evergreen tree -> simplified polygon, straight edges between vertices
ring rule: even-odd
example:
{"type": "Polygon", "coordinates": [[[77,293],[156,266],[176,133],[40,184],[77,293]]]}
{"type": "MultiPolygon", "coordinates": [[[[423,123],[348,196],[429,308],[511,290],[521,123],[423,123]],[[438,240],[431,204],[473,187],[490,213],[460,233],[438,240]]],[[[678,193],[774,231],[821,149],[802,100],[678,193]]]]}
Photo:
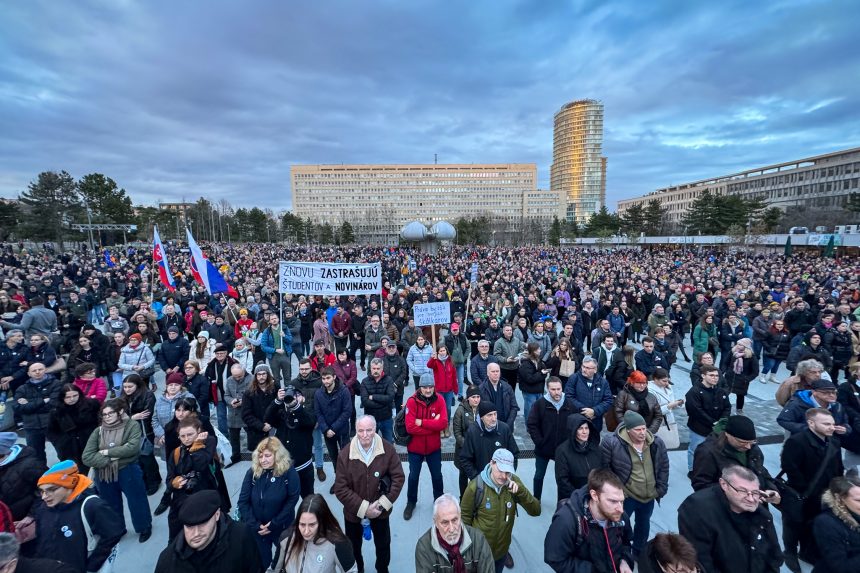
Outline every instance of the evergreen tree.
{"type": "Polygon", "coordinates": [[[339,236],[341,244],[351,244],[355,242],[354,231],[352,225],[348,221],[344,221],[340,228],[339,232],[339,236]]]}
{"type": "Polygon", "coordinates": [[[550,245],[555,246],[560,245],[560,241],[562,233],[561,224],[558,217],[554,217],[549,231],[548,240],[550,245]]]}
{"type": "Polygon", "coordinates": [[[635,204],[624,212],[623,216],[621,216],[621,226],[622,230],[630,235],[637,236],[646,228],[646,209],[640,204],[635,204]]]}
{"type": "Polygon", "coordinates": [[[646,205],[643,212],[644,232],[650,236],[657,236],[662,235],[665,224],[665,218],[667,211],[662,205],[658,199],[650,199],[646,205]]]}
{"type": "Polygon", "coordinates": [[[64,239],[71,232],[66,223],[71,223],[81,211],[82,205],[75,181],[66,171],[58,172],[43,172],[38,175],[36,180],[30,183],[27,190],[20,194],[19,200],[24,208],[22,235],[35,239],[51,239],[57,242],[60,250],[64,249],[64,239]]]}
{"type": "Polygon", "coordinates": [[[0,200],[0,240],[5,241],[10,239],[15,229],[18,225],[21,217],[21,211],[17,201],[0,200]]]}
{"type": "Polygon", "coordinates": [[[93,223],[112,223],[121,224],[130,223],[133,218],[133,211],[132,202],[124,189],[119,189],[115,181],[109,177],[99,173],[94,173],[83,176],[77,183],[77,187],[85,206],[90,209],[93,223]]]}

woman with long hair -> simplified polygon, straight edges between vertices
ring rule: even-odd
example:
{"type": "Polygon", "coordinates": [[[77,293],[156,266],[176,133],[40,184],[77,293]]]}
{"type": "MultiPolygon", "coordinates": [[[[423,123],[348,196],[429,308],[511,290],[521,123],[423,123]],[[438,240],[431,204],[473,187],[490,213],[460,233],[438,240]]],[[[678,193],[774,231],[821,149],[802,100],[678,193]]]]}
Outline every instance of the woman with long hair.
{"type": "Polygon", "coordinates": [[[561,337],[558,343],[552,351],[549,358],[545,363],[545,367],[550,369],[550,376],[560,377],[565,383],[575,370],[575,362],[576,357],[571,346],[570,340],[565,337],[561,337]],[[573,368],[574,370],[566,372],[564,375],[559,374],[564,361],[567,368],[573,368]],[[573,361],[573,365],[568,363],[573,361]]]}
{"type": "Polygon", "coordinates": [[[262,563],[269,565],[272,560],[272,549],[277,543],[283,531],[293,523],[300,492],[299,478],[289,454],[278,438],[270,437],[260,442],[252,453],[252,466],[247,472],[243,482],[238,502],[241,520],[254,532],[262,563]]]}
{"type": "Polygon", "coordinates": [[[791,349],[791,345],[792,335],[786,327],[783,319],[776,319],[770,326],[763,342],[763,368],[759,379],[762,384],[768,382],[777,383],[776,374],[781,364],[787,359],[791,349]]]}
{"type": "Polygon", "coordinates": [[[83,463],[97,470],[95,482],[100,497],[105,500],[124,522],[124,516],[122,495],[125,494],[135,531],[140,535],[139,541],[143,543],[151,537],[151,516],[146,494],[142,471],[137,462],[140,452],[142,433],[140,424],[129,417],[126,412],[126,402],[121,399],[110,399],[103,404],[101,410],[101,424],[90,436],[82,455],[83,463]]]}
{"type": "Polygon", "coordinates": [[[95,365],[97,375],[109,374],[104,364],[105,360],[104,352],[95,347],[91,338],[85,334],[81,334],[78,338],[77,343],[73,346],[68,359],[68,369],[71,375],[75,377],[77,367],[83,364],[91,364],[95,365]]]}
{"type": "Polygon", "coordinates": [[[167,460],[167,488],[171,490],[170,511],[168,515],[169,540],[173,539],[182,529],[178,516],[181,505],[190,495],[206,489],[217,490],[218,484],[215,473],[217,438],[213,435],[203,431],[200,420],[192,415],[178,423],[178,437],[181,444],[169,454],[167,460]]]}
{"type": "Polygon", "coordinates": [[[724,375],[732,391],[736,396],[735,413],[742,416],[745,397],[748,392],[749,384],[759,373],[759,363],[752,350],[752,339],[744,338],[737,342],[731,350],[730,357],[724,375]]]}
{"type": "Polygon", "coordinates": [[[210,416],[210,407],[211,395],[210,382],[202,372],[200,363],[195,359],[188,359],[183,366],[185,381],[183,385],[195,399],[197,403],[200,418],[208,421],[210,416]]]}
{"type": "Polygon", "coordinates": [[[98,400],[86,397],[79,387],[73,384],[67,384],[62,387],[60,404],[51,412],[47,432],[47,436],[56,449],[57,457],[62,460],[71,460],[75,462],[84,476],[90,470],[82,461],[82,454],[90,436],[99,424],[99,412],[100,404],[98,400]]]}
{"type": "Polygon", "coordinates": [[[208,331],[202,329],[190,344],[189,349],[189,360],[193,360],[197,362],[200,371],[205,371],[209,363],[214,357],[214,352],[216,341],[212,340],[208,331]]]}
{"type": "Polygon", "coordinates": [[[248,450],[253,451],[257,446],[271,431],[272,427],[266,420],[266,412],[270,404],[274,402],[277,395],[274,379],[268,366],[260,363],[255,370],[253,379],[248,389],[243,395],[241,410],[246,432],[248,450]]]}
{"type": "Polygon", "coordinates": [[[518,374],[518,384],[523,394],[524,406],[524,416],[527,421],[532,406],[543,394],[546,378],[549,371],[545,366],[541,358],[543,351],[542,346],[536,342],[528,342],[526,349],[526,356],[520,363],[518,374]]]}
{"type": "Polygon", "coordinates": [[[133,374],[124,379],[122,386],[122,397],[127,405],[126,411],[133,420],[140,424],[142,432],[142,440],[140,454],[138,462],[143,472],[147,495],[152,495],[158,491],[162,480],[154,452],[155,435],[152,420],[152,416],[155,410],[156,400],[154,394],[150,391],[147,383],[139,375],[133,374]]]}
{"type": "Polygon", "coordinates": [[[304,497],[297,511],[298,519],[281,535],[272,569],[276,573],[356,573],[357,569],[351,544],[346,537],[324,498],[317,493],[304,497]]]}
{"type": "Polygon", "coordinates": [[[714,322],[714,317],[710,315],[705,315],[699,321],[693,331],[692,337],[693,343],[693,358],[694,362],[699,362],[699,358],[702,353],[710,351],[716,358],[716,353],[719,349],[719,340],[718,331],[714,322]]]}

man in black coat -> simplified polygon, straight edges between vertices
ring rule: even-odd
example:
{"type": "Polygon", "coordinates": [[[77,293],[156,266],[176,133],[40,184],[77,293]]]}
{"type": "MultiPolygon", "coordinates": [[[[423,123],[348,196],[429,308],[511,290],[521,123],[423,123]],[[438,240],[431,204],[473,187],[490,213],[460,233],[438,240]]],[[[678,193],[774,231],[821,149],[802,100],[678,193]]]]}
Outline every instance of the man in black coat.
{"type": "Polygon", "coordinates": [[[835,423],[832,415],[827,409],[813,408],[806,411],[807,430],[791,435],[785,442],[781,456],[781,464],[789,486],[804,497],[800,521],[789,519],[785,511],[783,518],[783,540],[786,557],[786,565],[793,571],[800,571],[797,557],[814,564],[818,557],[818,552],[812,532],[812,521],[821,511],[821,496],[832,478],[843,474],[841,451],[838,438],[834,438],[835,423]],[[800,552],[796,551],[799,542],[800,552]]]}
{"type": "Polygon", "coordinates": [[[77,573],[76,569],[70,565],[53,559],[29,558],[20,555],[20,546],[13,533],[0,533],[0,571],[7,573],[77,573]]]}
{"type": "Polygon", "coordinates": [[[570,400],[565,397],[561,380],[556,377],[550,377],[546,383],[546,394],[537,400],[531,408],[527,422],[527,430],[535,445],[535,473],[533,483],[533,495],[540,501],[545,476],[549,461],[555,459],[555,452],[559,445],[568,438],[567,421],[568,417],[576,412],[570,400]]]}
{"type": "Polygon", "coordinates": [[[263,570],[260,559],[260,555],[251,530],[241,523],[233,521],[221,513],[219,492],[212,490],[204,490],[189,496],[182,505],[178,517],[183,526],[183,533],[176,536],[160,554],[154,573],[258,573],[263,570]]]}
{"type": "Polygon", "coordinates": [[[694,545],[703,571],[710,573],[744,572],[749,573],[778,573],[783,562],[782,554],[770,512],[763,503],[758,480],[752,472],[740,466],[734,465],[723,470],[719,483],[691,494],[678,508],[679,533],[694,545]]]}
{"type": "Polygon", "coordinates": [[[377,422],[378,431],[386,441],[393,443],[393,421],[392,412],[396,391],[392,379],[384,370],[384,361],[380,358],[374,358],[370,364],[370,375],[363,379],[360,386],[361,404],[365,414],[374,416],[377,422]]]}
{"type": "Polygon", "coordinates": [[[296,388],[290,388],[289,392],[285,389],[278,390],[277,398],[268,407],[265,414],[265,421],[275,429],[275,435],[283,444],[288,451],[299,476],[301,497],[314,494],[314,461],[313,454],[315,429],[317,425],[317,420],[314,410],[308,408],[304,396],[296,388]]]}
{"type": "Polygon", "coordinates": [[[181,336],[181,332],[177,326],[169,326],[166,331],[165,336],[157,355],[157,359],[166,377],[175,372],[182,373],[185,361],[189,358],[189,342],[185,337],[181,336]]]}
{"type": "Polygon", "coordinates": [[[777,489],[772,477],[764,466],[763,453],[757,444],[755,427],[751,419],[738,415],[729,417],[723,433],[711,435],[696,451],[692,470],[690,476],[693,489],[697,491],[719,482],[720,475],[725,468],[732,465],[740,465],[752,471],[757,477],[762,487],[772,490],[777,489]]]}
{"type": "Polygon", "coordinates": [[[702,378],[701,385],[693,385],[685,396],[685,407],[688,417],[689,438],[688,455],[688,471],[692,472],[694,465],[694,455],[699,445],[703,443],[711,433],[714,423],[731,414],[731,404],[726,390],[718,386],[720,376],[718,368],[704,364],[701,368],[702,378]]]}
{"type": "Polygon", "coordinates": [[[497,419],[497,409],[493,403],[482,399],[478,407],[479,419],[467,430],[460,453],[460,460],[462,469],[470,480],[474,479],[484,469],[491,459],[496,449],[503,448],[512,452],[515,457],[515,467],[518,459],[519,450],[510,428],[506,423],[497,419]]]}
{"type": "Polygon", "coordinates": [[[383,359],[383,370],[386,375],[390,377],[395,389],[395,393],[394,406],[397,413],[403,408],[403,402],[404,390],[407,384],[409,372],[407,364],[403,357],[400,355],[396,341],[392,340],[388,342],[383,359]]]}

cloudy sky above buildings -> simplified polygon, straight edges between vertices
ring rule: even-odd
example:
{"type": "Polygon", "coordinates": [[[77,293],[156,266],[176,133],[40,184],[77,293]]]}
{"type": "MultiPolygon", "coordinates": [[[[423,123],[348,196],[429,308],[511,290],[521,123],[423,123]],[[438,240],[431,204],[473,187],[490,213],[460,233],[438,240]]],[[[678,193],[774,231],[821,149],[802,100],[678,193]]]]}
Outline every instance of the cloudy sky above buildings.
{"type": "Polygon", "coordinates": [[[4,3],[0,20],[0,196],[15,197],[40,171],[65,169],[77,177],[95,171],[111,176],[139,203],[208,197],[241,206],[290,208],[289,165],[313,163],[432,163],[436,153],[440,163],[534,162],[538,167],[540,187],[548,188],[553,115],[567,100],[598,98],[605,104],[604,154],[608,157],[607,203],[614,210],[616,201],[669,185],[860,145],[860,44],[857,40],[860,3],[853,1],[620,2],[543,0],[450,2],[422,0],[298,2],[210,0],[203,2],[93,0],[70,3],[30,0],[4,3]]]}

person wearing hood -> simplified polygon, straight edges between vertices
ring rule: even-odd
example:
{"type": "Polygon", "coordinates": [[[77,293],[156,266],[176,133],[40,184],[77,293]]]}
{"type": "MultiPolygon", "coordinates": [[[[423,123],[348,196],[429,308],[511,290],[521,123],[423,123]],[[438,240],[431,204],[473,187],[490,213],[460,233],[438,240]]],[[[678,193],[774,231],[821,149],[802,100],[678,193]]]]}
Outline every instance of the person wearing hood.
{"type": "Polygon", "coordinates": [[[566,423],[567,439],[556,448],[555,455],[555,473],[558,492],[559,505],[576,491],[587,484],[589,474],[592,470],[604,467],[600,447],[600,432],[596,428],[593,423],[580,413],[573,413],[567,417],[566,423]]]}
{"type": "Polygon", "coordinates": [[[59,405],[62,385],[53,375],[47,374],[45,365],[35,361],[29,365],[27,370],[29,378],[26,383],[18,387],[15,393],[14,408],[21,417],[25,434],[27,445],[33,448],[44,464],[47,460],[45,446],[51,411],[59,405]]]}
{"type": "Polygon", "coordinates": [[[748,338],[741,338],[729,352],[724,352],[722,356],[728,356],[723,363],[726,380],[732,393],[736,395],[735,409],[738,415],[743,415],[743,409],[750,382],[758,376],[759,370],[759,363],[754,354],[752,340],[748,338]]]}
{"type": "Polygon", "coordinates": [[[555,459],[557,450],[560,444],[568,439],[569,433],[567,423],[568,418],[572,415],[579,415],[570,401],[565,398],[561,380],[556,377],[550,377],[545,384],[545,394],[535,402],[527,419],[527,430],[535,445],[535,471],[533,485],[534,496],[539,500],[541,499],[544,479],[549,461],[555,459]]]}
{"type": "Polygon", "coordinates": [[[42,501],[36,508],[35,517],[37,529],[36,554],[42,556],[53,555],[79,572],[99,571],[107,561],[113,562],[116,558],[116,548],[126,531],[125,524],[108,503],[100,498],[93,489],[93,481],[79,472],[76,464],[68,459],[54,465],[38,479],[38,488],[42,501]],[[88,544],[95,541],[95,547],[91,550],[88,544]]]}
{"type": "Polygon", "coordinates": [[[459,488],[461,497],[469,481],[463,469],[459,458],[466,433],[471,426],[475,423],[479,416],[478,409],[481,399],[480,389],[475,385],[470,385],[466,391],[466,399],[461,402],[454,415],[454,419],[452,424],[453,434],[455,439],[454,462],[455,467],[459,470],[459,488]]]}
{"type": "Polygon", "coordinates": [[[603,416],[613,405],[613,396],[608,383],[604,377],[597,372],[597,361],[592,357],[586,357],[582,362],[581,370],[575,373],[570,377],[565,385],[564,390],[567,399],[570,399],[574,407],[594,424],[599,432],[603,427],[603,416]]]}
{"type": "Polygon", "coordinates": [[[837,401],[837,390],[832,381],[822,378],[812,382],[812,389],[798,391],[785,406],[777,418],[777,423],[791,434],[795,434],[803,431],[807,428],[806,413],[810,408],[822,408],[829,411],[833,416],[835,424],[835,433],[839,436],[846,436],[852,434],[852,428],[845,410],[841,403],[837,401]]]}
{"type": "Polygon", "coordinates": [[[213,359],[216,342],[210,338],[209,332],[205,330],[201,330],[190,344],[189,349],[188,359],[197,361],[199,367],[197,371],[205,372],[209,362],[213,359]]]}
{"type": "Polygon", "coordinates": [[[36,486],[37,481],[47,468],[34,449],[28,446],[17,444],[18,435],[14,432],[0,432],[0,501],[8,507],[14,521],[19,521],[30,515],[33,507],[38,501],[36,486]]]}
{"type": "Polygon", "coordinates": [[[625,496],[624,506],[625,512],[634,517],[633,554],[638,557],[650,534],[650,520],[656,501],[665,496],[668,490],[669,460],[665,444],[647,428],[645,418],[634,410],[627,410],[623,417],[623,422],[615,432],[601,443],[602,463],[616,474],[623,484],[625,496]]]}
{"type": "Polygon", "coordinates": [[[461,518],[465,525],[475,527],[483,533],[489,543],[495,563],[495,572],[500,573],[506,566],[512,568],[514,564],[508,551],[511,544],[513,527],[518,514],[517,505],[521,506],[530,516],[539,516],[541,512],[541,505],[539,500],[533,496],[515,473],[513,453],[503,448],[494,450],[491,458],[479,475],[470,482],[463,495],[461,502],[461,518]]]}
{"type": "Polygon", "coordinates": [[[474,479],[489,462],[495,450],[501,447],[507,449],[513,453],[516,459],[519,454],[519,449],[509,425],[498,419],[498,412],[494,403],[485,399],[483,395],[478,408],[478,418],[475,424],[467,430],[460,456],[461,465],[469,480],[474,479]]]}
{"type": "Polygon", "coordinates": [[[444,493],[441,465],[442,458],[441,449],[441,433],[448,428],[447,409],[443,399],[436,393],[434,378],[429,372],[423,375],[419,384],[419,390],[407,400],[405,408],[405,419],[406,429],[411,438],[407,446],[409,467],[409,473],[407,485],[407,504],[403,514],[404,520],[411,520],[417,501],[419,480],[422,464],[426,462],[431,475],[434,500],[444,493]]]}
{"type": "Polygon", "coordinates": [[[834,478],[822,496],[823,511],[813,521],[813,531],[818,546],[822,548],[821,557],[812,573],[853,573],[860,570],[860,479],[855,475],[847,475],[834,478]]]}
{"type": "Polygon", "coordinates": [[[804,335],[802,343],[792,348],[786,361],[786,366],[791,372],[793,376],[799,363],[809,359],[814,359],[820,362],[828,372],[832,366],[832,359],[829,351],[823,347],[821,335],[815,331],[811,331],[804,335]]]}

